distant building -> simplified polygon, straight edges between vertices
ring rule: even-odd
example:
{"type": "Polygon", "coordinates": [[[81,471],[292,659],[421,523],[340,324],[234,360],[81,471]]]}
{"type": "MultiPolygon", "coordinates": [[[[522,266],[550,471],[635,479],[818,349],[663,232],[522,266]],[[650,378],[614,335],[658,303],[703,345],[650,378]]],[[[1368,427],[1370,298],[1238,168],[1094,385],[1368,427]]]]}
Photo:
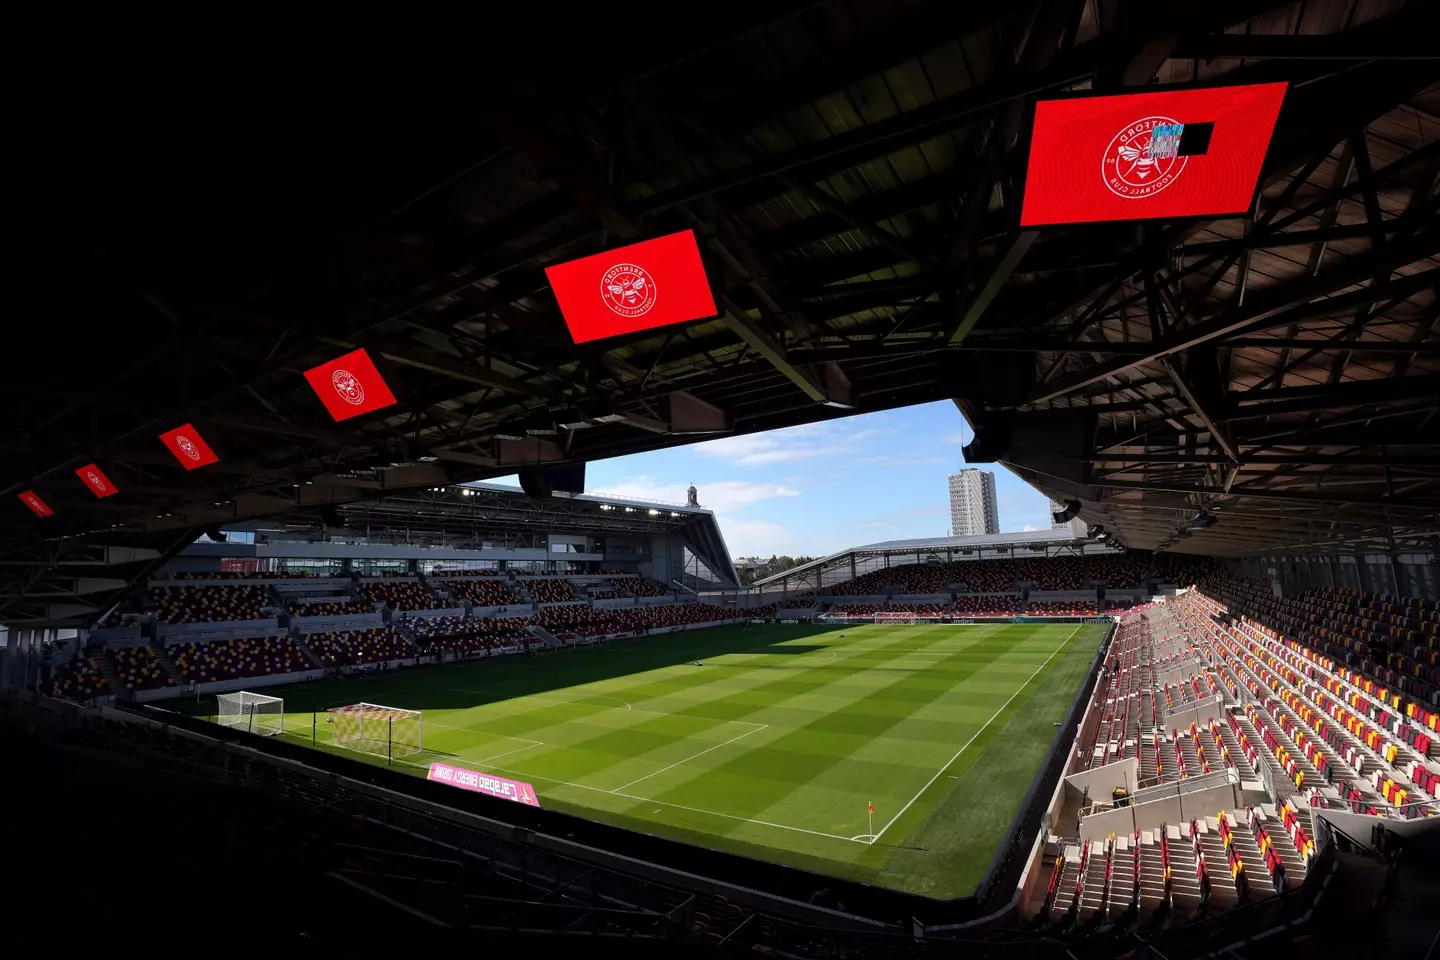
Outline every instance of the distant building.
{"type": "Polygon", "coordinates": [[[973,468],[966,468],[948,477],[952,535],[957,537],[996,534],[1000,532],[995,480],[993,473],[973,468]]]}
{"type": "Polygon", "coordinates": [[[1065,504],[1049,501],[1049,508],[1052,518],[1052,530],[1059,531],[1066,531],[1070,535],[1077,538],[1083,538],[1086,534],[1086,523],[1077,516],[1069,521],[1061,523],[1054,522],[1053,516],[1065,510],[1065,504]]]}

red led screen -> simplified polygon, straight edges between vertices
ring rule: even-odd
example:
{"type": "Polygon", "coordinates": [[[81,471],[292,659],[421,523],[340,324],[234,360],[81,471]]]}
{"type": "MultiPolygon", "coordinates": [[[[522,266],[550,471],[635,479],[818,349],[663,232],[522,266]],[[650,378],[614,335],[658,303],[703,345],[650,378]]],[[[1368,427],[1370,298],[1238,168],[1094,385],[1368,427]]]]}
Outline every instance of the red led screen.
{"type": "Polygon", "coordinates": [[[188,423],[160,435],[159,438],[187,471],[192,470],[217,462],[219,458],[204,440],[192,424],[188,423]]]}
{"type": "Polygon", "coordinates": [[[362,348],[306,371],[305,376],[332,417],[338,422],[396,404],[396,399],[366,351],[362,348]]]}
{"type": "Polygon", "coordinates": [[[1041,100],[1036,105],[1031,133],[1020,225],[1026,227],[1089,222],[1248,214],[1287,85],[1279,83],[1041,100]]]}
{"type": "Polygon", "coordinates": [[[53,510],[37,495],[33,491],[27,490],[17,495],[27,507],[39,517],[48,517],[53,515],[53,510]]]}
{"type": "Polygon", "coordinates": [[[717,311],[693,231],[686,230],[548,267],[545,272],[575,343],[580,343],[714,316],[717,311]]]}
{"type": "Polygon", "coordinates": [[[119,492],[95,463],[91,464],[80,468],[74,471],[90,491],[100,498],[104,498],[119,492]]]}

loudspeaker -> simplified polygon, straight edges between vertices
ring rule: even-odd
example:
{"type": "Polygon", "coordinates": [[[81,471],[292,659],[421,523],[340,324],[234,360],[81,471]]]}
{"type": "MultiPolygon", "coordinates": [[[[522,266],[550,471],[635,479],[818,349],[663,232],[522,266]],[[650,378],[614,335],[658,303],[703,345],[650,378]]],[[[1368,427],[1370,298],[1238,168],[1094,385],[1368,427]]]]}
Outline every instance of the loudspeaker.
{"type": "Polygon", "coordinates": [[[330,505],[324,505],[319,508],[319,512],[322,523],[326,526],[340,528],[346,525],[344,518],[334,506],[330,505]]]}
{"type": "Polygon", "coordinates": [[[1081,507],[1081,503],[1077,500],[1073,499],[1066,501],[1064,508],[1060,511],[1052,514],[1052,519],[1054,523],[1059,524],[1067,523],[1079,514],[1081,507]]]}
{"type": "Polygon", "coordinates": [[[992,463],[1004,457],[1010,450],[1014,428],[1015,413],[1011,411],[990,411],[976,416],[974,426],[974,438],[961,449],[966,463],[992,463]]]}
{"type": "Polygon", "coordinates": [[[584,492],[586,467],[585,461],[549,467],[531,466],[521,467],[519,471],[520,484],[525,493],[532,498],[545,498],[554,496],[557,491],[570,494],[579,494],[584,492]]]}
{"type": "Polygon", "coordinates": [[[227,535],[217,526],[206,529],[204,533],[212,542],[222,543],[227,542],[227,535]]]}

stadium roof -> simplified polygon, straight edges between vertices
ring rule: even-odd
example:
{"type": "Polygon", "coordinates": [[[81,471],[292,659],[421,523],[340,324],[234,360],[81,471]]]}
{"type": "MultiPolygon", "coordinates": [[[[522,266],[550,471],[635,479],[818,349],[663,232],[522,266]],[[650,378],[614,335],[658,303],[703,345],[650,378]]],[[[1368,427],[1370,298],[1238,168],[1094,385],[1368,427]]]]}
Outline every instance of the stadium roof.
{"type": "Polygon", "coordinates": [[[903,539],[876,543],[853,548],[852,550],[890,551],[897,550],[955,550],[978,549],[1008,546],[1026,546],[1076,542],[1076,538],[1067,530],[1034,530],[986,535],[903,539]]]}
{"type": "Polygon", "coordinates": [[[1067,0],[782,3],[714,5],[684,17],[617,17],[613,8],[480,7],[437,23],[307,10],[228,24],[205,45],[172,44],[173,26],[132,10],[92,12],[84,32],[51,23],[26,32],[84,97],[24,97],[11,124],[27,134],[11,223],[19,247],[8,327],[26,339],[0,383],[0,457],[10,510],[0,528],[0,620],[34,618],[77,577],[125,579],[211,525],[420,488],[950,398],[987,439],[983,451],[1133,545],[1238,555],[1290,547],[1406,543],[1434,531],[1440,506],[1435,185],[1440,156],[1434,5],[1386,0],[1226,0],[1197,4],[1067,0]],[[1291,81],[1252,219],[1016,230],[1024,107],[1035,94],[1244,79],[1291,81]],[[544,265],[684,227],[698,232],[720,316],[576,346],[544,281],[544,265]],[[360,346],[369,350],[399,404],[333,423],[300,374],[360,346]],[[217,449],[219,464],[185,473],[155,436],[188,421],[217,449]],[[93,461],[121,492],[97,501],[72,474],[93,461]],[[13,496],[33,488],[56,512],[37,520],[13,496]],[[1177,542],[1176,531],[1206,508],[1217,522],[1177,542]]]}
{"type": "Polygon", "coordinates": [[[1112,549],[1108,541],[1077,539],[1068,530],[1036,530],[983,535],[901,539],[851,547],[756,581],[752,586],[760,587],[794,578],[814,569],[825,569],[844,557],[883,554],[960,554],[1007,549],[1013,547],[1040,549],[1052,547],[1070,547],[1076,550],[1094,551],[1112,549]]]}

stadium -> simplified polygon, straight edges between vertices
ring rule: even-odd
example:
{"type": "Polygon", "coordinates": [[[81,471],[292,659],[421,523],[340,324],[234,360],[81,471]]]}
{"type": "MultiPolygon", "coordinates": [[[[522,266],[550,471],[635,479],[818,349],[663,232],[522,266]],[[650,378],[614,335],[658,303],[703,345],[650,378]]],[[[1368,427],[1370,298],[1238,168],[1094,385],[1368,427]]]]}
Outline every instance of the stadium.
{"type": "Polygon", "coordinates": [[[1427,956],[1440,942],[1440,462],[1439,65],[1434,4],[1385,0],[1233,0],[1173,7],[1116,0],[1027,0],[1011,4],[819,2],[705,7],[703,31],[673,16],[525,9],[428,22],[416,14],[288,12],[284,30],[259,15],[206,46],[174,46],[147,16],[24,25],[43,57],[61,32],[81,99],[50,90],[21,105],[16,340],[0,413],[6,503],[0,524],[0,722],[17,878],[8,913],[60,943],[383,954],[409,949],[585,951],[598,956],[989,957],[1427,956]],[[742,577],[726,517],[695,484],[677,503],[597,487],[596,465],[734,437],[771,436],[942,401],[969,439],[925,438],[944,462],[1001,466],[1054,508],[1050,529],[858,542],[761,578],[742,577]]]}

